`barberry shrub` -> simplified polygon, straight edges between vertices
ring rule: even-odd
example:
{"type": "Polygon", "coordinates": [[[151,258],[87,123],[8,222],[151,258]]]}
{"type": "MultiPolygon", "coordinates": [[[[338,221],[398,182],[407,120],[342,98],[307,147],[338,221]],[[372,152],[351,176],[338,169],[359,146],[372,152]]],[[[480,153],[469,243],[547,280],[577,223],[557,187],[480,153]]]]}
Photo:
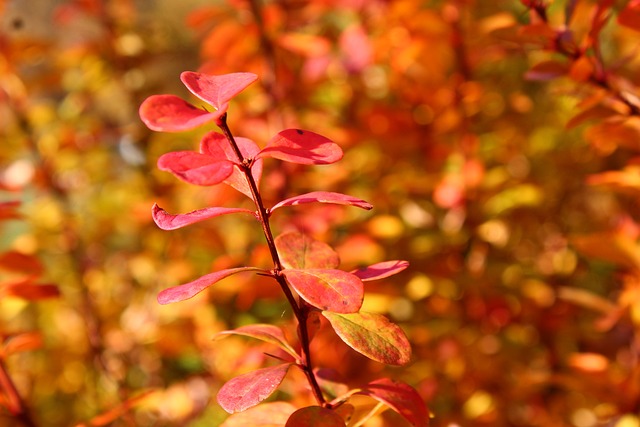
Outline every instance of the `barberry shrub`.
{"type": "Polygon", "coordinates": [[[270,158],[304,165],[324,165],[339,161],[343,155],[341,148],[329,139],[308,130],[286,129],[271,138],[262,150],[253,140],[234,136],[227,124],[227,112],[230,100],[258,78],[253,73],[237,73],[215,76],[194,72],[183,72],[180,79],[194,95],[213,107],[214,111],[199,108],[174,95],[154,95],[145,100],[140,108],[140,117],[149,128],[156,131],[179,132],[214,122],[222,133],[213,131],[204,135],[198,151],[167,152],[158,159],[158,167],[191,184],[202,186],[226,184],[250,198],[255,203],[255,210],[230,207],[207,207],[184,214],[171,214],[155,204],[152,210],[153,220],[162,230],[171,230],[222,215],[241,213],[251,215],[260,225],[273,262],[273,269],[245,266],[213,272],[188,283],[164,290],[157,296],[160,304],[174,303],[193,297],[222,279],[243,272],[251,272],[270,277],[277,282],[291,307],[297,322],[297,344],[289,342],[281,327],[268,324],[252,324],[221,332],[220,336],[237,335],[251,337],[273,345],[281,350],[276,364],[230,379],[218,392],[217,401],[224,410],[233,415],[226,420],[225,426],[253,425],[268,419],[271,425],[300,426],[334,426],[361,425],[384,405],[396,411],[413,426],[428,426],[428,411],[419,394],[405,383],[383,377],[351,391],[341,384],[343,393],[335,395],[335,382],[329,381],[326,371],[313,367],[310,344],[323,316],[339,337],[351,348],[373,360],[390,365],[405,365],[411,361],[411,346],[402,329],[382,315],[360,311],[364,296],[363,282],[385,278],[406,269],[408,262],[399,260],[378,263],[350,272],[339,270],[339,255],[329,245],[299,232],[289,232],[274,236],[269,219],[278,208],[309,203],[325,203],[351,206],[367,210],[373,207],[365,201],[342,193],[316,191],[285,199],[268,208],[263,201],[260,190],[263,161],[270,158]],[[292,367],[300,369],[305,375],[317,405],[299,408],[285,402],[263,402],[276,390],[292,367]],[[353,395],[366,395],[380,402],[370,412],[354,417],[355,407],[348,402],[353,395]]]}

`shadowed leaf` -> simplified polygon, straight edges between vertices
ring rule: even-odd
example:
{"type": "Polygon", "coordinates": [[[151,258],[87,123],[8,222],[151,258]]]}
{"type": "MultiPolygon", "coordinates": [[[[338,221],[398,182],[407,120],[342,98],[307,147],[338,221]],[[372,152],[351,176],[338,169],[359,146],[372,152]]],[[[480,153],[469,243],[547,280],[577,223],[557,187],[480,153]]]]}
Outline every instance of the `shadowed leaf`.
{"type": "Polygon", "coordinates": [[[302,298],[310,304],[320,309],[338,313],[353,313],[359,310],[362,304],[364,291],[362,281],[352,274],[340,270],[328,269],[286,269],[282,271],[290,284],[302,298]]]}
{"type": "Polygon", "coordinates": [[[216,108],[220,114],[227,110],[229,101],[248,86],[257,80],[257,75],[250,73],[234,73],[217,76],[208,75],[190,71],[186,71],[180,74],[180,79],[191,92],[196,96],[216,108]]]}
{"type": "Polygon", "coordinates": [[[220,160],[211,156],[190,151],[180,151],[163,154],[158,160],[158,169],[170,172],[183,181],[196,185],[206,186],[218,184],[230,176],[233,171],[233,164],[226,160],[220,160]]]}
{"type": "Polygon", "coordinates": [[[217,333],[213,338],[216,339],[228,335],[240,335],[255,338],[277,346],[289,354],[295,359],[299,359],[299,356],[288,342],[281,328],[273,325],[265,324],[254,324],[252,325],[243,326],[232,330],[228,330],[217,333]]]}
{"type": "Polygon", "coordinates": [[[340,262],[338,254],[328,245],[320,241],[318,241],[304,234],[296,232],[290,232],[278,236],[275,240],[275,243],[282,262],[285,268],[296,269],[314,268],[325,269],[332,269],[337,268],[340,262]]]}
{"type": "Polygon", "coordinates": [[[234,414],[225,420],[220,427],[282,427],[286,422],[290,416],[297,409],[292,404],[285,402],[269,402],[248,409],[242,412],[234,414]]]}
{"type": "Polygon", "coordinates": [[[184,214],[169,214],[155,203],[152,209],[152,216],[154,221],[158,227],[164,230],[173,230],[201,221],[218,216],[227,214],[243,212],[242,213],[254,214],[255,213],[247,209],[237,208],[214,207],[201,209],[184,214]]]}
{"type": "Polygon", "coordinates": [[[345,422],[340,415],[329,409],[318,406],[312,406],[310,407],[302,408],[293,413],[287,421],[284,427],[345,427],[345,422]]]}
{"type": "Polygon", "coordinates": [[[309,165],[316,164],[328,164],[333,163],[341,159],[343,155],[341,148],[336,144],[327,138],[318,134],[306,130],[292,129],[287,129],[279,133],[271,139],[265,148],[260,151],[257,157],[271,157],[290,162],[309,165]]]}
{"type": "Polygon", "coordinates": [[[396,274],[406,269],[409,265],[408,261],[397,260],[392,261],[388,261],[374,264],[370,266],[353,271],[352,273],[358,277],[363,281],[368,281],[382,279],[396,274]]]}
{"type": "Polygon", "coordinates": [[[280,207],[297,205],[316,202],[355,206],[364,209],[369,210],[374,207],[366,201],[351,196],[339,193],[318,191],[316,192],[312,192],[289,198],[280,202],[273,206],[270,210],[272,212],[280,207]]]}
{"type": "Polygon", "coordinates": [[[39,275],[43,272],[43,268],[42,264],[35,256],[21,253],[16,251],[9,251],[0,255],[0,268],[8,271],[19,272],[31,275],[39,275]]]}
{"type": "Polygon", "coordinates": [[[15,282],[7,283],[0,285],[0,296],[10,296],[30,301],[54,298],[58,297],[60,293],[58,286],[51,284],[40,284],[34,283],[35,279],[35,275],[15,282]]]}
{"type": "Polygon", "coordinates": [[[427,427],[429,424],[429,415],[425,404],[416,390],[407,384],[386,378],[382,378],[374,381],[366,385],[358,394],[368,395],[385,404],[401,415],[415,427],[427,427]]]}
{"type": "Polygon", "coordinates": [[[139,115],[141,119],[149,129],[156,131],[177,132],[193,129],[206,123],[214,120],[222,114],[218,112],[212,113],[200,109],[178,97],[173,95],[153,95],[145,100],[141,105],[139,109],[139,115]]]}

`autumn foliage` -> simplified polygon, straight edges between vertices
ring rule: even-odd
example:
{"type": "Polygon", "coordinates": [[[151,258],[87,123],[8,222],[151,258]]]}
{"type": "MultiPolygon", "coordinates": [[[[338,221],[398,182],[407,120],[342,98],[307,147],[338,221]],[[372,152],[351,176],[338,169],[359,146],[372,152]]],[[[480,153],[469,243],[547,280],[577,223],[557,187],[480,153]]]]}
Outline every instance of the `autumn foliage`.
{"type": "Polygon", "coordinates": [[[605,0],[272,1],[244,0],[153,2],[88,0],[0,0],[0,426],[352,426],[513,426],[636,427],[640,425],[640,79],[640,2],[605,0]]]}

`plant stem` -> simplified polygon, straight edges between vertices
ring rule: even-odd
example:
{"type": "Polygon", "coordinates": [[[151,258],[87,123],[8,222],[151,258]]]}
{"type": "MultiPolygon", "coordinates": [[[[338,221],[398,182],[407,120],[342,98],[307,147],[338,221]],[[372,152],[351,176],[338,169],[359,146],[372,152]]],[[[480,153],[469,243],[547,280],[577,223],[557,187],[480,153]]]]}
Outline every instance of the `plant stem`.
{"type": "Polygon", "coordinates": [[[36,427],[36,424],[27,411],[25,405],[12,380],[8,373],[2,360],[0,360],[0,390],[4,391],[6,398],[9,412],[24,425],[28,427],[36,427]]]}
{"type": "Polygon", "coordinates": [[[309,332],[307,328],[307,320],[310,307],[302,298],[298,301],[291,290],[282,272],[284,268],[281,263],[269,221],[269,213],[264,204],[257,185],[251,171],[252,159],[245,158],[241,152],[227,124],[227,117],[226,113],[217,120],[217,124],[227,139],[234,151],[240,163],[239,167],[246,177],[248,182],[267,244],[269,248],[274,265],[273,276],[280,286],[293,310],[295,316],[298,322],[299,335],[302,353],[302,361],[299,365],[307,377],[314,395],[320,405],[328,406],[313,372],[311,360],[309,332]]]}

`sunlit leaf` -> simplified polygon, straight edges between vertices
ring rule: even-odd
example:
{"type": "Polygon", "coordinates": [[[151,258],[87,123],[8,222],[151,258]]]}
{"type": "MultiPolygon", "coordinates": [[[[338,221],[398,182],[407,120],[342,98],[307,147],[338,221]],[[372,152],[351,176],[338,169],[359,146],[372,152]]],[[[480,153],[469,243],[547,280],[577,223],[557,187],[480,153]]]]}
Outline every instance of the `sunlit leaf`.
{"type": "Polygon", "coordinates": [[[636,0],[631,0],[618,15],[617,19],[619,24],[640,32],[640,1],[636,0]]]}
{"type": "Polygon", "coordinates": [[[358,394],[368,395],[385,404],[401,415],[415,427],[427,427],[429,424],[429,416],[428,411],[424,402],[416,390],[407,384],[386,378],[382,378],[374,381],[366,385],[358,394]]]}
{"type": "Polygon", "coordinates": [[[21,206],[19,201],[9,201],[7,202],[0,202],[0,220],[15,219],[20,218],[21,216],[17,209],[21,206]]]}
{"type": "Polygon", "coordinates": [[[258,405],[241,412],[232,415],[223,422],[220,427],[283,427],[292,413],[296,411],[296,407],[287,402],[271,402],[258,405]]]}
{"type": "Polygon", "coordinates": [[[188,71],[181,73],[180,78],[185,85],[194,95],[215,107],[218,113],[225,112],[228,107],[228,102],[235,96],[251,84],[257,80],[257,75],[250,73],[234,73],[216,76],[209,75],[188,71]]]}
{"type": "Polygon", "coordinates": [[[379,280],[396,274],[406,269],[409,265],[408,261],[397,260],[392,261],[387,261],[375,264],[353,271],[352,274],[356,275],[363,281],[379,280]]]}
{"type": "Polygon", "coordinates": [[[214,120],[221,114],[217,113],[211,113],[196,107],[193,105],[174,95],[153,95],[145,100],[141,105],[139,109],[139,114],[141,119],[149,129],[157,131],[174,132],[184,131],[192,129],[214,120]]]}
{"type": "Polygon", "coordinates": [[[302,298],[310,304],[320,309],[338,313],[353,313],[359,310],[362,304],[364,293],[362,281],[354,275],[341,270],[329,269],[286,269],[282,272],[290,284],[302,298]]]}
{"type": "Polygon", "coordinates": [[[355,350],[373,360],[390,365],[405,365],[411,360],[411,346],[406,336],[400,327],[390,321],[382,315],[364,312],[345,314],[326,311],[322,311],[323,316],[328,319],[338,336],[347,344],[355,350]]]}
{"type": "Polygon", "coordinates": [[[314,239],[304,234],[297,232],[289,232],[278,236],[275,241],[281,261],[286,268],[293,269],[304,269],[308,268],[329,269],[333,269],[337,268],[340,262],[339,255],[330,246],[323,242],[314,239]]]}
{"type": "Polygon", "coordinates": [[[274,40],[278,45],[296,54],[307,57],[313,57],[322,56],[328,54],[331,48],[331,42],[326,38],[311,34],[301,33],[295,33],[289,32],[287,33],[281,34],[274,40]]]}
{"type": "Polygon", "coordinates": [[[32,301],[59,297],[60,293],[57,285],[51,284],[41,284],[35,283],[35,276],[31,276],[14,282],[4,283],[0,286],[0,296],[5,295],[32,301]]]}
{"type": "Polygon", "coordinates": [[[163,154],[158,160],[158,169],[170,172],[184,181],[196,185],[206,186],[218,184],[223,181],[231,175],[234,167],[232,163],[226,160],[220,160],[211,156],[191,151],[180,151],[163,154]]]}
{"type": "Polygon", "coordinates": [[[208,274],[188,283],[174,287],[166,289],[160,292],[157,299],[160,304],[167,304],[182,301],[191,298],[208,287],[225,278],[241,272],[252,271],[265,271],[255,267],[240,267],[220,271],[208,274]]]}
{"type": "Polygon", "coordinates": [[[246,213],[254,215],[254,212],[247,209],[237,208],[214,207],[201,209],[184,214],[170,214],[161,208],[156,203],[152,208],[152,216],[154,221],[158,227],[164,230],[174,230],[200,221],[219,216],[234,213],[246,213]]]}
{"type": "Polygon", "coordinates": [[[217,400],[221,407],[229,413],[241,412],[256,405],[261,402],[272,394],[282,382],[292,364],[288,363],[271,367],[263,368],[234,378],[224,384],[217,394],[217,400]]]}
{"type": "Polygon", "coordinates": [[[0,254],[0,269],[17,272],[20,272],[31,275],[39,275],[43,272],[43,268],[42,264],[35,256],[14,251],[10,251],[0,254]]]}
{"type": "Polygon", "coordinates": [[[255,338],[277,346],[289,354],[296,360],[300,357],[288,342],[281,328],[268,324],[253,324],[251,325],[243,326],[232,330],[228,330],[217,333],[214,337],[214,339],[227,335],[240,335],[255,338]]]}
{"type": "Polygon", "coordinates": [[[319,203],[324,203],[355,206],[364,209],[369,210],[374,207],[366,201],[351,196],[339,193],[330,192],[316,191],[289,198],[282,201],[273,206],[270,210],[272,212],[280,207],[297,205],[302,204],[318,202],[319,203]]]}
{"type": "Polygon", "coordinates": [[[580,252],[586,256],[607,261],[618,265],[636,269],[640,269],[640,246],[633,237],[623,233],[611,232],[600,232],[590,234],[573,236],[570,240],[571,244],[580,252]]]}
{"type": "Polygon", "coordinates": [[[317,406],[308,407],[302,408],[293,413],[287,421],[284,427],[345,427],[345,421],[336,413],[330,409],[317,406]]]}
{"type": "Polygon", "coordinates": [[[4,340],[0,353],[1,357],[6,357],[12,354],[22,352],[35,350],[41,348],[43,343],[42,334],[36,331],[31,331],[18,334],[9,337],[4,340]]]}
{"type": "Polygon", "coordinates": [[[302,164],[310,165],[317,164],[317,165],[334,163],[343,157],[343,152],[339,146],[327,138],[318,134],[307,130],[293,129],[288,129],[280,132],[270,140],[265,148],[260,151],[257,157],[271,157],[285,161],[302,164]]]}

